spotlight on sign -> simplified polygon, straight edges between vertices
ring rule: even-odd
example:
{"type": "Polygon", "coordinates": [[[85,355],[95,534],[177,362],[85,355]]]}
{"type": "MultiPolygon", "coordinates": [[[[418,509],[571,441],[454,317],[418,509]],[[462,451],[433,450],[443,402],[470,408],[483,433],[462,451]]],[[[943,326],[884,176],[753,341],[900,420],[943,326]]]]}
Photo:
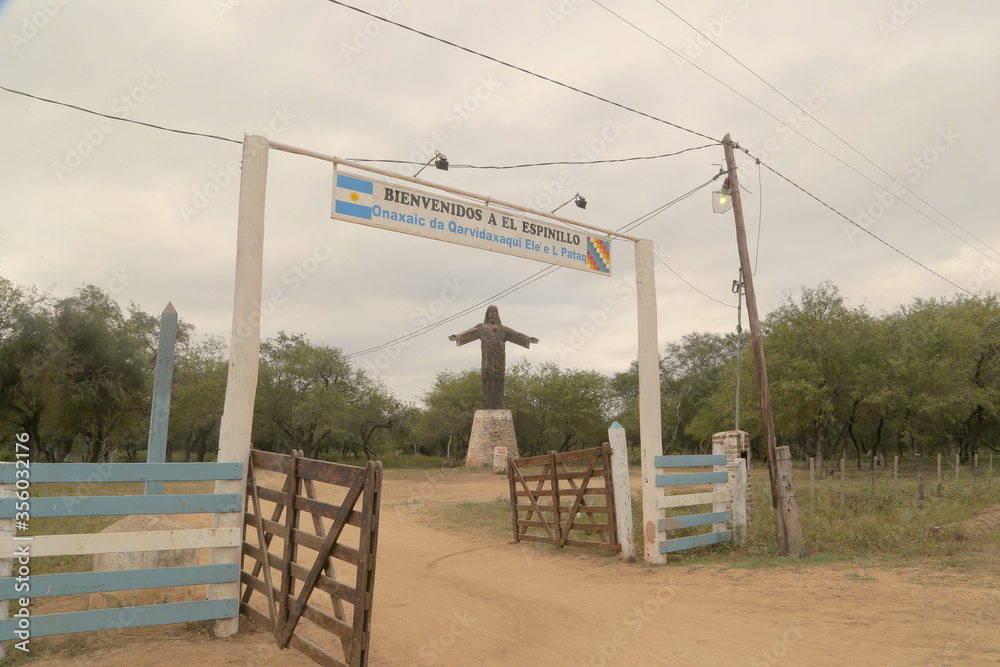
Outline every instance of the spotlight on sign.
{"type": "Polygon", "coordinates": [[[561,204],[551,211],[551,213],[554,213],[571,202],[575,203],[578,208],[582,209],[586,209],[587,201],[584,197],[577,193],[574,197],[561,204]]]}
{"type": "Polygon", "coordinates": [[[449,162],[446,156],[435,150],[435,156],[426,162],[414,176],[415,179],[431,162],[434,162],[435,166],[438,170],[449,171],[449,162]]]}

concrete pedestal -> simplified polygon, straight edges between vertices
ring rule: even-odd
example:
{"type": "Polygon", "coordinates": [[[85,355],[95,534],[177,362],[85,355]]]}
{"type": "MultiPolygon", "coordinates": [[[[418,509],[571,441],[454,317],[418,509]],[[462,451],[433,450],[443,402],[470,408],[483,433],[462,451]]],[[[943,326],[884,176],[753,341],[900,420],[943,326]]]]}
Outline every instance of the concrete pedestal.
{"type": "Polygon", "coordinates": [[[513,458],[520,458],[512,418],[511,410],[477,410],[474,417],[466,461],[466,467],[491,467],[494,463],[494,451],[496,447],[506,447],[508,457],[513,458]]]}

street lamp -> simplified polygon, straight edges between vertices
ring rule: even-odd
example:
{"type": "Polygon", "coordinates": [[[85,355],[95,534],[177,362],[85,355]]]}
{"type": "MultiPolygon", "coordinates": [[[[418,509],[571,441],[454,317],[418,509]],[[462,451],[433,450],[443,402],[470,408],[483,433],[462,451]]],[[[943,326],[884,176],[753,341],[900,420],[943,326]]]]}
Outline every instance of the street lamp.
{"type": "Polygon", "coordinates": [[[732,208],[732,200],[729,180],[728,176],[722,187],[718,190],[713,191],[713,212],[720,214],[725,213],[732,208]]]}

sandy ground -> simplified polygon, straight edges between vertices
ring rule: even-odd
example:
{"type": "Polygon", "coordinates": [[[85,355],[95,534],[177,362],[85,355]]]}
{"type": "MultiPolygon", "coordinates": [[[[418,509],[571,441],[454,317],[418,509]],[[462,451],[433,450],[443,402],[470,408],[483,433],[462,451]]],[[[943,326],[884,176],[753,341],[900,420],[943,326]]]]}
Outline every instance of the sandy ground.
{"type": "MultiPolygon", "coordinates": [[[[519,544],[433,525],[420,510],[430,503],[492,500],[507,494],[506,479],[487,473],[407,472],[402,480],[389,475],[384,487],[373,617],[372,666],[613,665],[1000,665],[1000,576],[986,568],[971,573],[933,566],[872,568],[847,563],[750,569],[624,564],[616,558],[576,549],[519,544]]],[[[294,650],[278,651],[269,633],[255,632],[244,620],[240,635],[226,640],[212,639],[204,628],[145,628],[132,631],[133,637],[90,635],[80,654],[44,661],[49,665],[313,665],[294,650]]]]}

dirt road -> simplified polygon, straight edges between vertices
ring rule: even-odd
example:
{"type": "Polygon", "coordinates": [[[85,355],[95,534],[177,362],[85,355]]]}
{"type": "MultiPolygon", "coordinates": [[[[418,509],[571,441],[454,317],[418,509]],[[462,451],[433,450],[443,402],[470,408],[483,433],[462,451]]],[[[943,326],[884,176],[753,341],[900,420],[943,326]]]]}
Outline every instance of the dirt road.
{"type": "MultiPolygon", "coordinates": [[[[421,510],[433,503],[491,500],[506,494],[506,479],[491,474],[460,471],[396,479],[390,471],[384,489],[373,619],[373,667],[403,666],[600,665],[1000,665],[1000,575],[950,570],[933,566],[872,568],[846,563],[750,569],[623,564],[614,558],[568,548],[558,552],[544,546],[510,544],[504,540],[434,525],[421,510]]],[[[140,640],[117,638],[86,654],[45,662],[52,665],[313,665],[295,651],[278,651],[267,633],[245,634],[224,641],[186,632],[163,638],[164,629],[145,628],[140,640]]]]}

